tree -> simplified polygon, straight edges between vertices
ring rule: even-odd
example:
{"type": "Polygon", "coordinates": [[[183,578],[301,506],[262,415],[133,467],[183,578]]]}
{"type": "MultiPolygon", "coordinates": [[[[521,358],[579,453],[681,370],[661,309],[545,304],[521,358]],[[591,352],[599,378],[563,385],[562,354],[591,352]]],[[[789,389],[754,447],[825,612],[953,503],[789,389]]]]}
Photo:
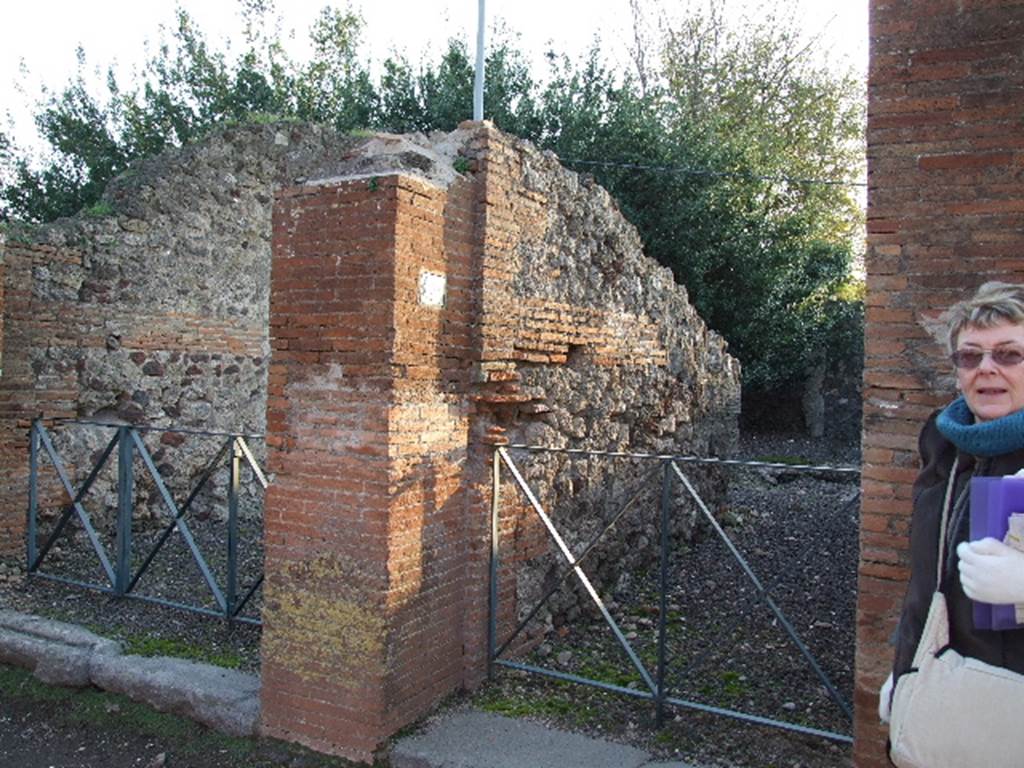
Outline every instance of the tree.
{"type": "MultiPolygon", "coordinates": [[[[441,130],[449,131],[472,116],[474,67],[463,41],[450,39],[436,67],[425,63],[416,74],[404,56],[392,57],[386,60],[378,91],[379,109],[371,126],[397,132],[441,130]]],[[[535,102],[535,86],[527,64],[509,36],[498,34],[490,47],[485,63],[485,115],[504,130],[527,138],[537,138],[543,121],[535,102]]]]}
{"type": "Polygon", "coordinates": [[[690,287],[705,318],[729,340],[745,366],[745,382],[752,389],[780,389],[798,382],[813,368],[827,362],[836,340],[849,336],[840,326],[858,324],[859,308],[841,309],[835,298],[850,279],[855,235],[862,217],[850,184],[837,183],[854,175],[862,166],[863,101],[860,82],[850,73],[830,70],[810,56],[815,42],[801,41],[793,18],[771,15],[731,27],[712,3],[703,10],[691,8],[683,22],[665,27],[662,71],[672,130],[682,130],[679,140],[690,140],[698,128],[728,162],[718,167],[731,173],[717,186],[715,207],[721,227],[691,230],[686,257],[669,262],[682,282],[690,287]],[[735,296],[746,297],[742,311],[736,311],[735,296]],[[825,314],[829,307],[841,321],[825,314]]]}
{"type": "MultiPolygon", "coordinates": [[[[294,81],[297,103],[293,112],[300,119],[331,124],[340,131],[348,131],[369,126],[377,109],[377,96],[367,68],[359,62],[359,45],[363,22],[361,18],[350,10],[344,11],[332,8],[324,8],[311,29],[310,38],[313,45],[313,54],[308,64],[297,72],[294,81]]],[[[276,114],[288,114],[288,108],[283,105],[275,109],[276,114]]]]}

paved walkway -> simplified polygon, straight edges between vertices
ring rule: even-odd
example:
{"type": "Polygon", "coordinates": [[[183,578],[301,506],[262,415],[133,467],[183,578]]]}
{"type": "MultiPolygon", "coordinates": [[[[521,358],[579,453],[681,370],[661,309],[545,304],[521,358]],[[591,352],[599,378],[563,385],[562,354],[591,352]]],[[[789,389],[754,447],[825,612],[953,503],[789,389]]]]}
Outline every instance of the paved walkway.
{"type": "Polygon", "coordinates": [[[390,752],[391,768],[696,768],[683,762],[658,762],[642,750],[602,740],[551,729],[534,723],[474,710],[462,710],[449,713],[432,721],[423,731],[399,740],[390,752]]]}

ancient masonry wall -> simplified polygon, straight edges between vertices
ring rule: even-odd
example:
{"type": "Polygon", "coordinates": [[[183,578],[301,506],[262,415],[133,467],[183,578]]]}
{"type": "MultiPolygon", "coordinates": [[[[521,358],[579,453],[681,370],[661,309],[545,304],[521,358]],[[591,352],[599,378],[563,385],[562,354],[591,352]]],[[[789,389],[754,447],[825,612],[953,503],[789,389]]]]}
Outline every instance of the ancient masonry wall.
{"type": "MultiPolygon", "coordinates": [[[[482,155],[487,182],[481,301],[481,345],[475,392],[478,436],[487,437],[483,425],[490,424],[510,442],[559,447],[728,455],[735,445],[740,373],[720,337],[709,331],[669,272],[644,257],[637,231],[623,219],[610,195],[591,179],[564,171],[553,154],[538,152],[531,144],[506,138],[488,141],[482,155]]],[[[513,453],[513,457],[571,548],[581,552],[635,488],[640,467],[607,460],[572,462],[563,455],[513,453]]],[[[547,531],[504,471],[501,504],[500,640],[540,598],[561,568],[547,531]]],[[[591,558],[587,573],[604,595],[628,590],[630,578],[653,561],[658,528],[652,516],[639,514],[626,516],[591,558]]],[[[592,604],[571,586],[554,594],[520,638],[524,645],[592,604]]],[[[685,540],[691,531],[696,511],[686,494],[678,488],[672,534],[685,540]]],[[[721,498],[721,481],[696,472],[693,477],[708,500],[721,498]]],[[[656,509],[658,484],[651,484],[637,508],[656,509]]]]}
{"type": "MultiPolygon", "coordinates": [[[[14,553],[23,546],[29,423],[42,415],[76,479],[82,479],[110,432],[59,424],[64,419],[265,433],[272,487],[265,500],[264,712],[267,731],[365,760],[387,736],[452,690],[477,682],[485,672],[491,458],[495,443],[528,442],[558,446],[726,454],[734,444],[739,400],[739,369],[720,338],[705,327],[668,271],[643,256],[639,237],[600,186],[561,167],[555,157],[483,125],[469,124],[448,135],[343,139],[313,125],[232,127],[138,165],[109,186],[100,215],[84,214],[43,227],[11,230],[3,247],[3,371],[0,383],[0,548],[14,553]],[[428,297],[443,278],[440,305],[428,297]]],[[[636,478],[614,466],[575,467],[562,457],[519,458],[525,474],[574,548],[590,538],[636,478]]],[[[501,633],[506,632],[556,571],[546,532],[506,480],[501,493],[501,633]]],[[[599,589],[610,590],[652,558],[655,522],[636,514],[620,521],[613,542],[590,558],[599,589]]],[[[147,434],[151,452],[177,498],[186,495],[208,457],[188,436],[147,434]]],[[[581,610],[578,594],[559,594],[522,639],[526,644],[581,610]]],[[[114,497],[97,483],[85,503],[102,533],[110,534],[114,497]]],[[[50,472],[42,506],[52,513],[63,501],[50,472]]],[[[683,508],[673,518],[677,535],[686,536],[692,520],[683,508]]],[[[693,473],[714,506],[718,484],[693,473]]],[[[139,477],[137,496],[152,492],[139,477]]]]}
{"type": "Polygon", "coordinates": [[[889,644],[907,579],[907,542],[912,483],[917,470],[916,434],[931,410],[952,400],[954,379],[950,365],[923,325],[986,280],[1024,281],[1024,126],[1019,117],[1024,95],[1024,3],[1012,1],[983,3],[946,0],[872,0],[868,133],[869,194],[867,271],[868,275],[861,536],[858,612],[855,763],[862,768],[889,765],[884,755],[885,733],[876,720],[877,690],[891,668],[892,650],[889,644]]]}
{"type": "MultiPolygon", "coordinates": [[[[609,437],[596,426],[574,436],[559,428],[560,413],[574,406],[558,391],[558,370],[568,376],[641,374],[658,396],[676,379],[683,404],[679,420],[621,435],[601,447],[681,438],[680,445],[727,448],[735,433],[739,372],[720,340],[706,332],[667,273],[641,258],[635,234],[594,187],[576,191],[608,209],[607,221],[567,236],[562,226],[576,227],[600,205],[557,208],[551,196],[561,185],[579,183],[552,159],[481,124],[463,127],[460,153],[473,167],[472,174],[443,183],[402,174],[348,177],[284,190],[276,206],[271,307],[272,356],[267,424],[270,468],[276,476],[266,506],[267,575],[263,655],[263,719],[269,733],[365,761],[390,733],[420,716],[447,693],[479,680],[485,672],[490,445],[531,435],[582,444],[609,437]],[[568,268],[571,242],[589,237],[618,269],[613,280],[597,279],[575,296],[545,297],[548,281],[523,278],[526,272],[560,256],[568,268]],[[621,307],[627,293],[611,285],[621,277],[693,324],[678,348],[667,345],[665,318],[621,307]],[[444,303],[436,306],[422,295],[423,280],[445,277],[444,303]],[[719,431],[693,438],[702,409],[719,431]],[[693,407],[698,382],[722,394],[693,407]],[[625,238],[619,246],[604,239],[615,231],[625,238]]],[[[511,494],[502,524],[503,562],[517,562],[549,550],[511,494]]],[[[520,595],[515,580],[506,578],[503,601],[511,621],[520,595]]],[[[638,396],[621,384],[617,392],[630,403],[638,396]]]]}
{"type": "MultiPolygon", "coordinates": [[[[0,552],[22,548],[26,504],[28,431],[31,420],[40,415],[49,427],[64,418],[194,429],[262,433],[265,420],[268,298],[270,271],[270,219],[273,188],[348,154],[363,140],[342,139],[316,125],[229,127],[198,144],[172,150],[139,163],[108,186],[101,210],[37,227],[12,226],[0,250],[6,265],[4,280],[3,345],[6,351],[0,382],[0,552]]],[[[209,446],[180,434],[150,435],[146,441],[172,492],[186,494],[209,456],[209,446]]],[[[53,436],[75,482],[80,480],[111,435],[108,428],[78,426],[54,429],[53,436]]],[[[87,507],[101,524],[114,515],[111,472],[88,498],[87,507]]],[[[48,464],[44,472],[43,514],[52,513],[62,496],[48,464]]],[[[156,490],[145,476],[138,477],[139,509],[145,511],[156,490]]]]}
{"type": "MultiPolygon", "coordinates": [[[[45,270],[53,280],[81,281],[81,253],[75,250],[9,242],[6,254],[6,349],[0,394],[0,441],[4,471],[0,494],[6,506],[0,547],[20,547],[27,486],[27,432],[32,418],[43,414],[49,422],[83,416],[134,415],[133,421],[155,410],[174,424],[214,428],[228,420],[226,414],[215,415],[214,409],[231,401],[235,418],[254,432],[263,427],[259,381],[265,374],[266,341],[263,321],[224,320],[193,312],[120,305],[118,313],[109,304],[77,301],[78,284],[70,286],[71,297],[36,292],[33,276],[45,270]],[[169,396],[168,381],[173,381],[174,397],[169,396]],[[237,397],[238,389],[245,388],[245,397],[237,397]]],[[[155,444],[154,457],[170,478],[173,471],[178,435],[165,435],[163,443],[155,444]]],[[[88,460],[88,454],[68,457],[72,471],[81,471],[88,460]]],[[[95,440],[109,439],[111,433],[96,429],[95,440]]]]}

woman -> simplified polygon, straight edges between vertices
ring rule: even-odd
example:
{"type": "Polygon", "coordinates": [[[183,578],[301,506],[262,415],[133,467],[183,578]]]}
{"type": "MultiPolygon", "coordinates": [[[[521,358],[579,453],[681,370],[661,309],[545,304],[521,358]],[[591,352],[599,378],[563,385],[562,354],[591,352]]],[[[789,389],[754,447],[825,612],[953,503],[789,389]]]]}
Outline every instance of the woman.
{"type": "Polygon", "coordinates": [[[942,317],[948,350],[956,369],[959,397],[946,408],[930,416],[919,437],[921,469],[914,486],[910,546],[910,579],[898,628],[893,669],[880,693],[879,715],[888,722],[893,682],[910,669],[936,585],[940,521],[951,470],[955,467],[956,476],[951,489],[941,591],[945,594],[949,612],[950,646],[964,656],[1024,674],[1024,630],[974,630],[972,600],[998,604],[1024,603],[1024,553],[992,538],[969,542],[969,479],[976,475],[1013,475],[1024,466],[1024,285],[990,282],[982,285],[972,297],[953,306],[942,317]]]}

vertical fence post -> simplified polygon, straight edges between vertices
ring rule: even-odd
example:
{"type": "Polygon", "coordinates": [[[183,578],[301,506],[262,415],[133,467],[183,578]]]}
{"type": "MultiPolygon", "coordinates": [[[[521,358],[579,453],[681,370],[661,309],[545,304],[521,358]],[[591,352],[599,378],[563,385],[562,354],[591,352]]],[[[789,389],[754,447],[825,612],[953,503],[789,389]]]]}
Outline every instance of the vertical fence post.
{"type": "Polygon", "coordinates": [[[27,571],[31,573],[36,563],[37,553],[38,480],[38,458],[40,443],[37,420],[33,420],[30,430],[29,484],[26,536],[26,543],[27,571]]]}
{"type": "Polygon", "coordinates": [[[499,448],[495,447],[492,454],[491,535],[488,632],[488,677],[493,679],[494,671],[494,660],[497,643],[498,601],[499,532],[500,482],[500,465],[499,448]]]}
{"type": "Polygon", "coordinates": [[[237,586],[238,510],[242,451],[237,436],[232,442],[228,495],[227,573],[227,584],[225,606],[225,617],[229,620],[233,619],[237,600],[237,586]]]}
{"type": "Polygon", "coordinates": [[[670,504],[671,482],[671,461],[665,460],[663,466],[662,489],[660,507],[660,556],[658,646],[657,673],[656,726],[659,730],[663,726],[665,701],[667,697],[666,684],[666,656],[667,596],[669,586],[668,571],[668,561],[670,541],[670,504]]]}
{"type": "Polygon", "coordinates": [[[116,530],[116,548],[117,552],[114,591],[116,595],[123,596],[128,592],[131,575],[131,546],[133,499],[133,447],[130,427],[121,426],[119,430],[118,451],[118,512],[116,530]]]}

